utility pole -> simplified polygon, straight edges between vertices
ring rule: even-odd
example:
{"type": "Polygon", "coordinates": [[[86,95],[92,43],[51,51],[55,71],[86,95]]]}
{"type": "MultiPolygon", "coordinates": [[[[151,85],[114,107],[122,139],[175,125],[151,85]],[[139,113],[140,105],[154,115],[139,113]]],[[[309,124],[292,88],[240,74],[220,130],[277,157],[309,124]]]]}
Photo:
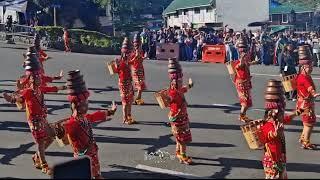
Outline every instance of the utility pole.
{"type": "Polygon", "coordinates": [[[56,6],[52,7],[54,8],[54,25],[56,28],[57,24],[56,11],[56,6]]]}

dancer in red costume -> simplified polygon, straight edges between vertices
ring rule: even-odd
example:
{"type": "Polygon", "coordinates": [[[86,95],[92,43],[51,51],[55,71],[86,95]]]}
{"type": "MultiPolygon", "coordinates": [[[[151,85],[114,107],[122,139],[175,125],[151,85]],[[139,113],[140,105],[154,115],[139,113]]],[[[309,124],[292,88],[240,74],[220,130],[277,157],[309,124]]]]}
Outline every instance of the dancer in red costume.
{"type": "Polygon", "coordinates": [[[193,87],[192,79],[189,79],[189,83],[187,86],[183,86],[182,72],[181,67],[176,60],[169,60],[169,70],[168,70],[170,78],[170,86],[168,90],[168,95],[170,99],[170,111],[168,115],[172,130],[172,132],[176,139],[176,155],[180,162],[181,163],[190,164],[192,163],[192,159],[186,155],[187,142],[188,143],[192,142],[192,137],[189,125],[190,124],[188,115],[187,110],[187,104],[184,95],[187,91],[193,87]]]}
{"type": "Polygon", "coordinates": [[[282,84],[280,81],[270,80],[268,83],[265,94],[265,113],[264,122],[261,127],[261,134],[260,138],[263,144],[265,144],[264,153],[264,157],[262,162],[264,169],[266,179],[287,179],[286,164],[286,148],[283,124],[289,124],[296,115],[296,113],[285,115],[285,105],[286,107],[282,84]]]}
{"type": "Polygon", "coordinates": [[[143,52],[141,48],[141,45],[140,38],[137,34],[134,38],[133,42],[134,48],[132,53],[130,62],[132,73],[132,77],[134,84],[135,89],[137,89],[137,96],[134,102],[136,104],[140,105],[144,104],[144,102],[142,98],[142,91],[146,89],[145,78],[145,74],[143,64],[143,60],[144,60],[143,56],[143,52]]]}
{"type": "Polygon", "coordinates": [[[300,66],[299,73],[296,80],[297,82],[297,87],[298,97],[296,107],[297,111],[301,111],[306,112],[301,116],[304,128],[300,137],[299,141],[304,149],[315,149],[316,145],[312,144],[310,140],[313,128],[316,123],[315,106],[314,102],[315,98],[320,96],[320,94],[316,93],[316,89],[313,81],[311,75],[313,69],[312,64],[312,57],[308,46],[299,46],[299,64],[300,66]]]}
{"type": "Polygon", "coordinates": [[[63,36],[65,49],[65,52],[71,52],[70,45],[69,46],[70,40],[69,33],[67,28],[64,28],[63,31],[64,32],[63,36]]]}
{"type": "Polygon", "coordinates": [[[116,66],[116,71],[114,72],[118,73],[119,77],[119,85],[120,95],[122,100],[123,116],[123,123],[125,123],[129,125],[136,123],[136,122],[132,117],[131,111],[132,107],[133,100],[134,94],[132,82],[131,72],[129,64],[130,53],[129,48],[129,39],[125,38],[123,42],[123,43],[121,51],[121,58],[119,62],[117,59],[116,66]]]}
{"type": "MultiPolygon", "coordinates": [[[[82,74],[80,76],[80,70],[71,71],[67,74],[69,75],[68,82],[68,99],[71,104],[72,114],[70,118],[64,125],[65,132],[73,149],[74,155],[76,157],[78,157],[86,155],[90,157],[91,161],[91,170],[93,179],[102,179],[98,155],[98,147],[96,142],[93,136],[92,127],[92,123],[96,123],[105,121],[109,118],[107,117],[115,114],[117,108],[114,103],[111,110],[99,111],[91,114],[87,114],[88,108],[88,101],[89,93],[85,85],[82,74]]],[[[62,136],[65,134],[59,135],[57,136],[62,136]]]]}
{"type": "Polygon", "coordinates": [[[35,167],[42,170],[43,173],[50,174],[51,172],[45,158],[45,150],[50,146],[53,141],[54,133],[46,119],[47,115],[47,110],[44,102],[44,98],[43,93],[52,92],[56,92],[65,89],[65,86],[57,87],[45,87],[41,86],[41,73],[40,75],[41,66],[36,56],[32,55],[28,55],[25,63],[26,77],[28,80],[27,86],[17,94],[10,95],[6,93],[3,95],[6,101],[13,103],[19,102],[20,103],[24,103],[26,107],[26,111],[28,123],[32,134],[35,141],[37,145],[38,151],[32,157],[35,167]]]}
{"type": "Polygon", "coordinates": [[[247,109],[248,110],[253,105],[252,102],[251,90],[252,88],[250,69],[250,65],[252,65],[256,63],[257,62],[250,62],[250,58],[248,52],[248,48],[247,43],[244,37],[240,37],[240,38],[237,44],[238,52],[239,50],[240,59],[235,62],[235,70],[236,72],[234,81],[238,95],[241,106],[241,110],[239,120],[243,122],[247,122],[251,120],[246,116],[247,109]]]}

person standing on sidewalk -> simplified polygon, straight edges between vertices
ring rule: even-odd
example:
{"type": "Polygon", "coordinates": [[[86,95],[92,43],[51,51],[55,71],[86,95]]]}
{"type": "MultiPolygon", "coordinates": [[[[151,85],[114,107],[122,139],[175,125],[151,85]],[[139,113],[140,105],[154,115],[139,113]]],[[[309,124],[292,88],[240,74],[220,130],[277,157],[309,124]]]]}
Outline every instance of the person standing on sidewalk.
{"type": "MultiPolygon", "coordinates": [[[[282,77],[292,75],[297,73],[295,66],[296,62],[296,61],[293,54],[294,49],[292,44],[289,44],[285,46],[281,54],[280,55],[278,60],[280,69],[280,76],[282,77]]],[[[286,99],[288,100],[292,99],[292,101],[296,101],[297,97],[297,91],[295,90],[291,92],[286,92],[285,95],[286,99]],[[290,96],[291,93],[291,98],[290,96]]]]}

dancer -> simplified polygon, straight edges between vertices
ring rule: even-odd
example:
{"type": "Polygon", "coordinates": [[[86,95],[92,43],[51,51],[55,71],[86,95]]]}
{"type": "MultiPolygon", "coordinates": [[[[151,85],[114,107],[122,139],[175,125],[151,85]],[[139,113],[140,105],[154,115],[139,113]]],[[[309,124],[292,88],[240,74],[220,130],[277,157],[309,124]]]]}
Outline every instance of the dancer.
{"type": "Polygon", "coordinates": [[[184,163],[188,165],[192,163],[192,159],[186,155],[187,142],[188,143],[192,142],[192,137],[189,125],[189,119],[187,111],[187,104],[185,100],[184,95],[187,91],[193,87],[192,79],[189,79],[189,83],[187,86],[183,86],[182,72],[181,67],[176,60],[169,60],[169,67],[170,81],[170,85],[168,93],[170,100],[170,111],[168,116],[171,123],[172,132],[176,139],[176,155],[180,162],[180,163],[184,163]]]}
{"type": "MultiPolygon", "coordinates": [[[[40,73],[42,81],[41,82],[42,84],[40,85],[44,87],[47,86],[47,83],[51,83],[55,80],[61,80],[63,76],[63,71],[61,70],[59,75],[57,76],[52,77],[45,75],[44,71],[44,67],[40,59],[39,55],[35,46],[34,46],[27,48],[27,53],[23,55],[26,59],[29,56],[36,56],[39,61],[41,66],[40,67],[40,73]]],[[[22,85],[26,84],[27,83],[26,80],[28,79],[24,78],[27,76],[22,76],[19,83],[22,85]]],[[[24,62],[23,66],[25,66],[25,62],[24,62]]]]}
{"type": "Polygon", "coordinates": [[[298,97],[296,107],[297,111],[301,111],[308,112],[301,115],[302,122],[304,127],[301,135],[299,141],[304,149],[315,149],[317,146],[311,143],[311,136],[313,128],[316,123],[315,106],[314,102],[315,98],[320,96],[320,94],[316,93],[316,89],[314,83],[312,79],[311,74],[313,70],[312,61],[310,50],[308,46],[299,46],[299,73],[297,77],[297,87],[298,97]]]}
{"type": "Polygon", "coordinates": [[[237,43],[237,47],[240,55],[240,59],[236,61],[235,62],[235,69],[236,73],[234,79],[234,81],[238,95],[241,106],[241,110],[239,120],[243,122],[247,122],[251,120],[246,116],[247,109],[248,110],[251,106],[252,108],[252,102],[251,91],[252,87],[250,71],[250,65],[256,64],[256,62],[250,62],[250,58],[248,52],[248,47],[247,42],[243,36],[242,36],[237,43]]]}
{"type": "Polygon", "coordinates": [[[70,42],[68,29],[65,27],[64,29],[63,27],[63,32],[64,32],[63,36],[65,49],[65,52],[71,52],[70,45],[69,44],[70,42]]]}
{"type": "Polygon", "coordinates": [[[122,101],[123,115],[123,123],[125,123],[129,125],[136,123],[136,122],[132,117],[131,112],[134,94],[132,82],[132,79],[129,64],[129,54],[130,56],[129,47],[129,39],[125,38],[123,42],[122,48],[121,51],[121,57],[120,61],[116,60],[116,68],[115,72],[118,73],[119,77],[119,88],[122,101]]]}
{"type": "Polygon", "coordinates": [[[135,89],[137,89],[137,95],[135,100],[134,103],[138,105],[142,105],[144,104],[144,100],[142,98],[142,91],[146,89],[145,78],[145,74],[143,64],[143,60],[144,60],[143,56],[143,52],[141,48],[141,46],[140,37],[137,35],[136,34],[133,41],[134,49],[132,53],[130,62],[132,73],[132,77],[134,84],[135,89]]]}
{"type": "Polygon", "coordinates": [[[281,81],[269,80],[266,90],[265,95],[265,113],[264,122],[261,128],[261,135],[260,137],[263,144],[265,144],[264,153],[264,157],[262,162],[264,169],[266,179],[287,179],[286,164],[286,147],[285,140],[283,124],[289,124],[296,115],[296,113],[285,115],[285,102],[284,93],[281,81]]]}
{"type": "Polygon", "coordinates": [[[82,75],[80,75],[80,70],[75,71],[71,71],[67,74],[69,75],[68,82],[68,100],[70,101],[71,105],[72,114],[69,120],[64,124],[64,128],[74,152],[74,157],[77,157],[86,155],[90,157],[91,161],[91,166],[92,178],[97,179],[102,179],[98,155],[98,147],[96,142],[93,136],[92,127],[91,123],[96,123],[106,121],[108,116],[112,116],[116,112],[117,108],[113,103],[112,110],[98,111],[92,114],[87,114],[88,108],[88,101],[89,93],[87,89],[82,75]]]}
{"type": "Polygon", "coordinates": [[[15,103],[17,102],[25,104],[28,123],[32,134],[35,141],[37,145],[38,150],[32,157],[33,162],[35,167],[42,170],[42,172],[50,175],[51,171],[45,158],[45,150],[50,146],[53,141],[54,134],[53,130],[49,127],[49,123],[46,119],[47,115],[47,110],[44,101],[43,93],[52,92],[56,92],[65,89],[65,86],[55,87],[41,87],[41,73],[40,75],[41,66],[36,55],[31,55],[27,57],[25,62],[26,78],[28,79],[28,83],[25,89],[21,90],[21,92],[17,94],[10,95],[6,93],[2,94],[5,100],[11,103],[15,103]]]}

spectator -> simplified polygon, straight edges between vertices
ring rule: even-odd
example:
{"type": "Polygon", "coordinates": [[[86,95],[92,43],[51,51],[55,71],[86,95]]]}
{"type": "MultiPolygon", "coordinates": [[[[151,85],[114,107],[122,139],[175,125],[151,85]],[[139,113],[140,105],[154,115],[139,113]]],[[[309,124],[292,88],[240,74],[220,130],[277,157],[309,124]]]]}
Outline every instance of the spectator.
{"type": "MultiPolygon", "coordinates": [[[[294,59],[293,52],[293,45],[291,44],[289,44],[284,47],[282,52],[279,57],[279,60],[280,74],[282,77],[292,75],[297,73],[295,66],[296,66],[296,59],[294,59]]],[[[285,95],[287,99],[288,100],[292,99],[292,101],[296,101],[297,95],[297,91],[294,91],[290,93],[286,91],[285,95]],[[291,93],[291,98],[290,96],[291,93]]]]}

